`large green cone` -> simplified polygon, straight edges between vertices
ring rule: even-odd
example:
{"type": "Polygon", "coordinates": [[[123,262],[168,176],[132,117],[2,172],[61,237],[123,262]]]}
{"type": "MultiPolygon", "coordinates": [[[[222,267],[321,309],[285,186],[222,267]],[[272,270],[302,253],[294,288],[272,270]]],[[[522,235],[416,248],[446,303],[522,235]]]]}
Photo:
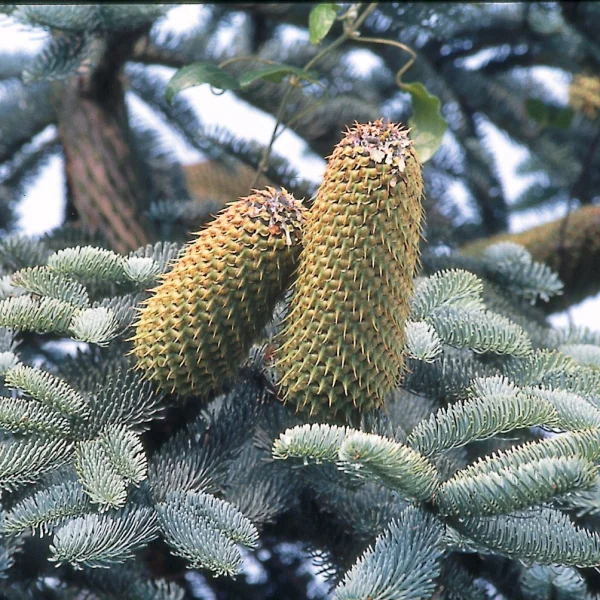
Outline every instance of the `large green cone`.
{"type": "Polygon", "coordinates": [[[372,410],[382,405],[388,392],[398,384],[404,361],[404,331],[419,254],[419,244],[422,226],[422,184],[421,169],[407,131],[395,124],[379,122],[357,125],[347,132],[330,157],[322,185],[307,219],[294,294],[276,352],[276,366],[282,398],[313,414],[334,418],[372,410]]]}
{"type": "Polygon", "coordinates": [[[219,389],[236,374],[250,347],[270,318],[278,298],[290,282],[300,251],[304,209],[289,193],[268,188],[231,204],[190,244],[146,302],[137,320],[134,341],[138,367],[162,388],[183,395],[196,394],[202,396],[219,389]]]}

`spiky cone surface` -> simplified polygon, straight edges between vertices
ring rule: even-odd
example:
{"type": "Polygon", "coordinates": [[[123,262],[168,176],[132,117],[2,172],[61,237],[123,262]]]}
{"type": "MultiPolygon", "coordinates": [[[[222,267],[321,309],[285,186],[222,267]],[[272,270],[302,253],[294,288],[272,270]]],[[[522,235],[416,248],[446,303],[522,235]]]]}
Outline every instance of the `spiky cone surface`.
{"type": "Polygon", "coordinates": [[[286,191],[268,188],[228,205],[220,215],[190,243],[146,301],[137,319],[133,350],[139,368],[162,388],[183,395],[205,395],[222,387],[223,383],[235,376],[251,345],[271,317],[277,299],[289,283],[290,276],[296,267],[300,249],[304,212],[302,204],[286,191]]]}
{"type": "Polygon", "coordinates": [[[282,332],[276,341],[275,365],[282,399],[295,404],[299,410],[331,418],[350,418],[358,412],[367,412],[382,405],[386,396],[398,383],[403,368],[404,326],[408,313],[414,278],[419,258],[419,244],[422,228],[422,182],[421,169],[407,131],[398,125],[378,121],[370,124],[356,124],[335,148],[329,160],[323,181],[307,219],[294,293],[282,332]]]}

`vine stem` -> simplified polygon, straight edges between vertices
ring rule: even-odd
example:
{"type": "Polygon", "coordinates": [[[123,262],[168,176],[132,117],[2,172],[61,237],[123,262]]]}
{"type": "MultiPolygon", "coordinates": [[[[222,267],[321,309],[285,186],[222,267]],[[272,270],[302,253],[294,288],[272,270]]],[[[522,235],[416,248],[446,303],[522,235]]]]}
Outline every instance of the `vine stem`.
{"type": "MultiPolygon", "coordinates": [[[[354,17],[360,8],[362,3],[355,4],[341,18],[344,22],[344,32],[335,40],[311,59],[304,65],[303,70],[307,71],[311,68],[326,55],[349,39],[353,39],[357,33],[358,28],[363,24],[366,19],[376,8],[378,3],[374,1],[367,6],[360,16],[354,17]]],[[[250,187],[254,188],[257,184],[260,177],[266,170],[268,166],[274,143],[280,134],[284,131],[285,127],[279,132],[286,106],[294,90],[298,85],[298,76],[292,75],[288,83],[286,91],[279,105],[276,117],[276,122],[269,142],[263,151],[260,162],[250,187]]]]}
{"type": "Polygon", "coordinates": [[[362,37],[359,35],[353,34],[352,39],[359,42],[368,43],[372,43],[389,45],[400,48],[411,55],[411,58],[396,72],[395,81],[399,88],[403,86],[401,79],[405,72],[409,70],[416,60],[417,56],[415,52],[411,48],[400,42],[381,38],[367,37],[362,37]]]}

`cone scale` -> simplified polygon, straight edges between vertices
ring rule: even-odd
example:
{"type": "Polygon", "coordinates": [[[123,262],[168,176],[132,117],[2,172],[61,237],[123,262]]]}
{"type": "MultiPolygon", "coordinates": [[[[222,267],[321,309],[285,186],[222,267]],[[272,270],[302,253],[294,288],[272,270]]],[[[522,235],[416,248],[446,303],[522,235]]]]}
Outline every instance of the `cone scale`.
{"type": "Polygon", "coordinates": [[[271,317],[276,301],[286,287],[296,266],[300,249],[304,207],[287,192],[268,188],[231,204],[189,245],[145,302],[137,320],[133,354],[137,357],[137,366],[163,389],[183,395],[205,395],[218,390],[235,376],[251,345],[271,317]]]}
{"type": "Polygon", "coordinates": [[[386,396],[398,383],[404,366],[404,327],[413,290],[413,282],[419,258],[419,244],[422,228],[422,184],[421,169],[407,131],[394,124],[378,121],[370,124],[356,124],[335,148],[329,160],[323,181],[306,222],[294,293],[284,327],[277,341],[275,360],[282,399],[314,415],[334,417],[351,415],[372,410],[383,405],[386,396]]]}

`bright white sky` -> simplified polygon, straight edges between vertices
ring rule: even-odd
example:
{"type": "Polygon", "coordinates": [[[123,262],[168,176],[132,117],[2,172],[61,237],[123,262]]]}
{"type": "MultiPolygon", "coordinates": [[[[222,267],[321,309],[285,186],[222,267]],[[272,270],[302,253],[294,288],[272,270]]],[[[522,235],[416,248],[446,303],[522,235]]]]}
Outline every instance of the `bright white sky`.
{"type": "MultiPolygon", "coordinates": [[[[228,128],[243,138],[254,139],[263,143],[268,142],[274,123],[274,118],[240,101],[230,92],[217,96],[205,85],[182,92],[197,110],[200,119],[205,123],[221,123],[225,114],[228,128]]],[[[42,233],[60,224],[64,191],[62,158],[53,157],[19,205],[20,229],[29,234],[42,233]]],[[[528,181],[515,175],[515,168],[525,154],[525,150],[509,142],[506,136],[491,124],[483,128],[497,160],[497,167],[509,200],[515,199],[528,181]]],[[[306,179],[319,181],[324,171],[325,161],[318,159],[308,159],[302,155],[307,145],[293,132],[285,131],[275,143],[274,151],[287,157],[306,179]]],[[[5,17],[0,17],[0,51],[26,49],[33,51],[43,46],[47,36],[42,32],[28,29],[5,17]]],[[[169,130],[146,105],[134,96],[129,96],[128,101],[134,117],[147,121],[159,128],[184,163],[189,164],[199,160],[201,155],[169,130]]],[[[163,22],[161,29],[181,32],[196,24],[202,17],[203,5],[189,4],[172,9],[163,22]]],[[[570,319],[572,323],[600,330],[600,295],[571,308],[570,319]]],[[[511,217],[510,230],[520,231],[555,218],[564,213],[564,208],[529,212],[511,217]]],[[[560,74],[549,69],[539,71],[539,83],[548,86],[559,99],[566,98],[566,82],[560,74]]],[[[367,51],[356,55],[357,68],[368,70],[375,64],[367,51]]],[[[564,313],[550,318],[556,326],[567,326],[570,315],[564,313]]],[[[161,68],[157,70],[167,80],[174,73],[173,69],[161,68]]]]}

